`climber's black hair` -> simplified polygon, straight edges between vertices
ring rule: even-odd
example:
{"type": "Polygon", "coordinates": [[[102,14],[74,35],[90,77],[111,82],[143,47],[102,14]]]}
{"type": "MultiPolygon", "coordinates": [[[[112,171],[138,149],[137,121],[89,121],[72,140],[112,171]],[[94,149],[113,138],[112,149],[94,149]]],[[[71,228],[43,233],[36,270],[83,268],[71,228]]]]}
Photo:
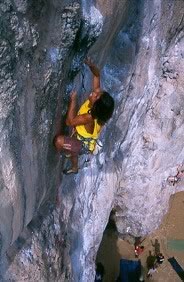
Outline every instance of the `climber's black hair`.
{"type": "Polygon", "coordinates": [[[101,96],[94,104],[91,110],[91,114],[94,119],[97,119],[98,124],[103,125],[110,119],[113,113],[114,109],[114,100],[110,95],[108,92],[104,91],[101,94],[101,96]]]}

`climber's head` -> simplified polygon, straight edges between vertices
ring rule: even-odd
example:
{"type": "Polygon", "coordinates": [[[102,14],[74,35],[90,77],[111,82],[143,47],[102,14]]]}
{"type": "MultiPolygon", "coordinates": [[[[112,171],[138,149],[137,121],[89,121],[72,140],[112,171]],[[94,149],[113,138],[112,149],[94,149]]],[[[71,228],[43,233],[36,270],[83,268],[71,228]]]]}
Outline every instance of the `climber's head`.
{"type": "Polygon", "coordinates": [[[91,114],[94,119],[97,119],[97,121],[100,125],[104,125],[111,117],[113,113],[114,109],[114,100],[110,95],[110,94],[104,91],[101,91],[100,93],[100,97],[95,101],[91,109],[91,114]]]}

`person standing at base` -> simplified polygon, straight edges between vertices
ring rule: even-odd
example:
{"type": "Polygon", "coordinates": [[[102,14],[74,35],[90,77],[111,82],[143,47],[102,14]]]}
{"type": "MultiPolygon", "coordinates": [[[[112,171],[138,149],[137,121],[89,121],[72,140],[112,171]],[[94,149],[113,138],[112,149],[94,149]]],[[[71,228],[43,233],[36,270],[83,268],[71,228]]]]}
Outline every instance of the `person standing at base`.
{"type": "Polygon", "coordinates": [[[105,124],[112,116],[114,109],[114,101],[108,92],[101,90],[100,85],[100,72],[98,68],[93,64],[88,58],[85,62],[89,67],[93,75],[93,89],[88,98],[81,106],[78,112],[76,111],[77,101],[77,93],[73,90],[70,97],[70,101],[67,114],[66,125],[74,127],[74,135],[70,137],[62,135],[59,135],[54,138],[54,145],[58,151],[63,151],[70,155],[71,162],[72,166],[71,168],[63,171],[65,174],[78,173],[78,155],[86,153],[93,153],[96,145],[97,140],[102,129],[105,124]]]}

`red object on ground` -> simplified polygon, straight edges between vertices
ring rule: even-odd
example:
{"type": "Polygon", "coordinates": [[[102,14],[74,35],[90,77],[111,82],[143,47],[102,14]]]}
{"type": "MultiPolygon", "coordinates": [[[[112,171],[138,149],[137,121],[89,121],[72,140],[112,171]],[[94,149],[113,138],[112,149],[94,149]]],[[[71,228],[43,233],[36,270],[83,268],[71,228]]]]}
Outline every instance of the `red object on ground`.
{"type": "Polygon", "coordinates": [[[135,256],[137,257],[144,251],[144,247],[142,246],[137,245],[136,247],[135,245],[135,256]]]}

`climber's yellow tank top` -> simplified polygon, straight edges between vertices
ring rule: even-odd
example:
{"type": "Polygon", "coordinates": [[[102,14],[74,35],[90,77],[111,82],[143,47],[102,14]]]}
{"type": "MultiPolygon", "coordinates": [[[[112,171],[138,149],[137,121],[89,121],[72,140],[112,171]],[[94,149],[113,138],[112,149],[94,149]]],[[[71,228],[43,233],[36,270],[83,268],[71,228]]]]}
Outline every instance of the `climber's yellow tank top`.
{"type": "MultiPolygon", "coordinates": [[[[91,134],[88,132],[86,130],[84,125],[80,125],[76,126],[76,130],[78,134],[77,137],[78,141],[79,140],[83,139],[81,137],[88,139],[88,138],[92,138],[93,139],[87,142],[84,141],[84,144],[85,142],[87,146],[88,145],[89,150],[92,151],[95,149],[96,141],[94,140],[98,139],[99,133],[100,135],[101,128],[102,127],[98,124],[96,118],[94,121],[94,130],[92,134],[91,134]]],[[[87,114],[90,109],[89,105],[90,101],[88,100],[86,100],[82,105],[79,110],[78,113],[78,115],[87,114]]]]}

